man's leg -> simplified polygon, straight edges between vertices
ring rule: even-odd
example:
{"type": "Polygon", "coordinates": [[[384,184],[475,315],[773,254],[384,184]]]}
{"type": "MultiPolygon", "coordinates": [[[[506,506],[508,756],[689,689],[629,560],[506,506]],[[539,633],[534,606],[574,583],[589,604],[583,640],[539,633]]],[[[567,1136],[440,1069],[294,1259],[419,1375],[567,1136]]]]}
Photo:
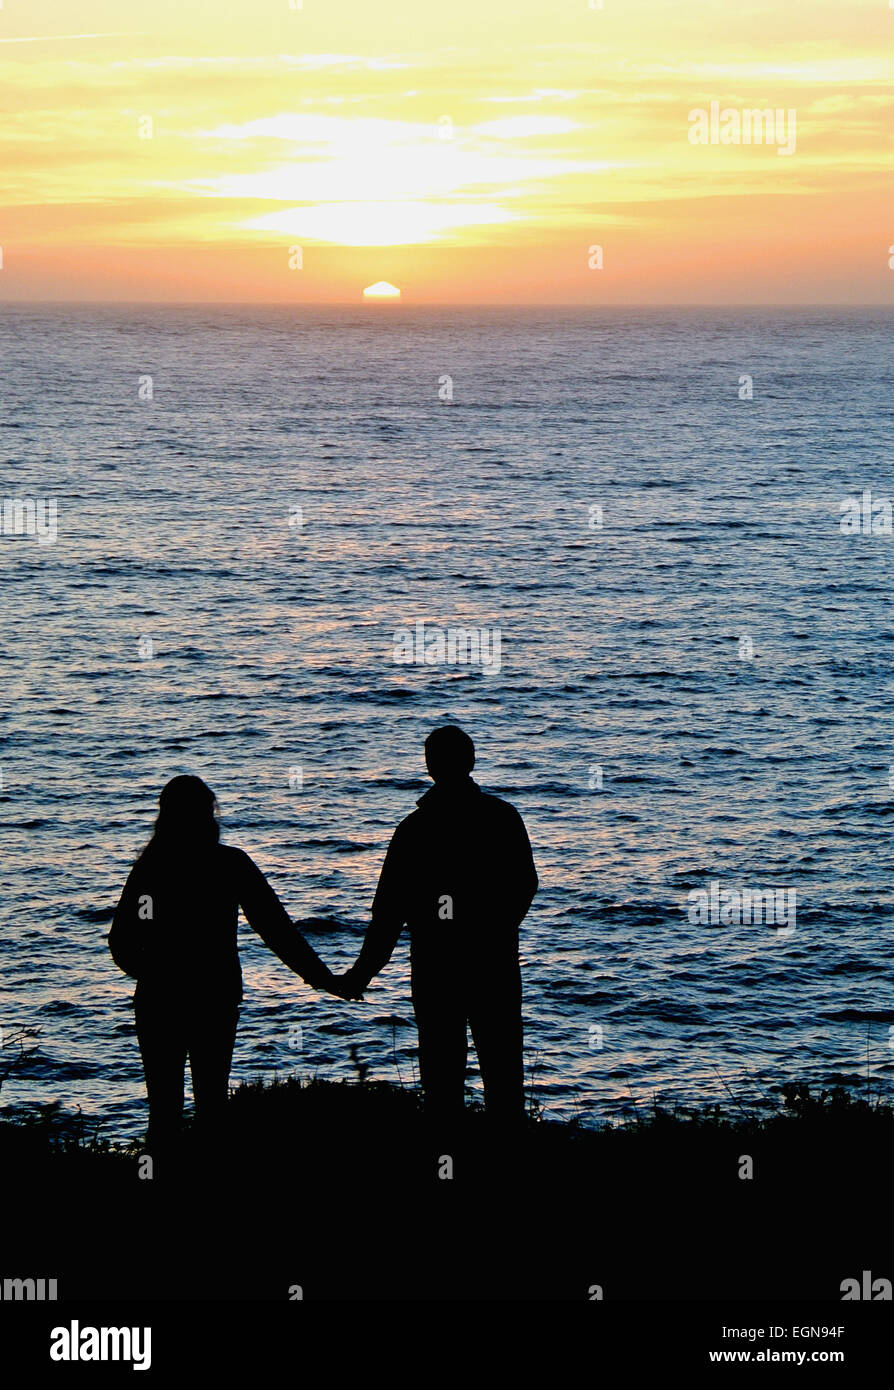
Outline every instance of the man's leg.
{"type": "Polygon", "coordinates": [[[492,972],[477,982],[470,1008],[470,1024],[484,1087],[486,1109],[489,1116],[500,1121],[514,1122],[522,1118],[524,1110],[522,995],[520,970],[517,961],[492,972]]]}
{"type": "Polygon", "coordinates": [[[434,991],[413,984],[413,1001],[419,1038],[419,1069],[427,1114],[439,1120],[455,1120],[463,1111],[467,1050],[467,1024],[462,1002],[446,999],[434,991]]]}
{"type": "Polygon", "coordinates": [[[189,1055],[195,1105],[196,1124],[206,1133],[214,1133],[223,1122],[229,1091],[229,1078],[239,1014],[238,1006],[225,1006],[199,1012],[191,1023],[189,1033],[189,1055]]]}
{"type": "Polygon", "coordinates": [[[138,1003],[135,1007],[135,1024],[142,1058],[150,1110],[147,1144],[150,1148],[168,1144],[176,1139],[181,1129],[184,1097],[184,1076],[187,1050],[184,1032],[175,1012],[154,1004],[138,1003]]]}

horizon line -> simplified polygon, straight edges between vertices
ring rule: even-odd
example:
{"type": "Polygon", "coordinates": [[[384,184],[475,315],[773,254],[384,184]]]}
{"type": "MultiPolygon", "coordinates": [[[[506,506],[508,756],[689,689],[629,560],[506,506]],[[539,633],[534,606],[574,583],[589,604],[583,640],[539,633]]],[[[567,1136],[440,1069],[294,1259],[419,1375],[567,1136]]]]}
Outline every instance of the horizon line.
{"type": "Polygon", "coordinates": [[[385,306],[398,312],[403,308],[440,308],[463,309],[493,308],[510,309],[547,309],[574,308],[582,310],[605,311],[629,309],[802,309],[877,310],[894,309],[894,302],[854,301],[628,301],[613,303],[582,303],[576,300],[558,301],[505,301],[487,300],[462,302],[434,300],[372,300],[368,299],[321,301],[250,300],[86,299],[47,299],[0,299],[0,308],[40,306],[93,307],[222,307],[302,309],[363,308],[372,313],[385,306]]]}

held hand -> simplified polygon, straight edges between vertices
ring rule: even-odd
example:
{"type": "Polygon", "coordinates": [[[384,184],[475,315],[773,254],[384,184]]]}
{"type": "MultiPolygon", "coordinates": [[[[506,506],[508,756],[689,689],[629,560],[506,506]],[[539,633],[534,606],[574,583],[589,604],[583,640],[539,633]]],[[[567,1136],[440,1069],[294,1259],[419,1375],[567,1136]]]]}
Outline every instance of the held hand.
{"type": "Polygon", "coordinates": [[[350,970],[339,976],[333,976],[328,988],[330,992],[345,1000],[358,1001],[363,1001],[363,986],[357,978],[353,976],[352,971],[350,970]]]}
{"type": "Polygon", "coordinates": [[[311,978],[307,980],[311,988],[342,998],[346,997],[341,986],[340,977],[336,976],[328,967],[323,966],[322,972],[318,972],[311,978]]]}

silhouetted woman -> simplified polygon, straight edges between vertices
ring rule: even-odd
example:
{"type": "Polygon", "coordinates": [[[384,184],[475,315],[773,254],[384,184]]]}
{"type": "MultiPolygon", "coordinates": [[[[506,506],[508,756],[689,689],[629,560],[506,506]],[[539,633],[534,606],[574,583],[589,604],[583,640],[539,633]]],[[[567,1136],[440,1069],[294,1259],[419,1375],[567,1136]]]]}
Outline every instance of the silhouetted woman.
{"type": "Polygon", "coordinates": [[[272,951],[314,988],[326,988],[334,979],[290,919],[262,872],[242,850],[220,844],[215,795],[199,777],[178,775],[163,788],[153,835],[133,867],[117,907],[107,943],[117,966],[138,981],[134,997],[135,1019],[150,1105],[149,1144],[175,1137],[182,1120],[186,1058],[191,1068],[197,1122],[205,1128],[219,1121],[227,1100],[230,1068],[242,993],[242,978],[237,946],[238,908],[272,951]]]}

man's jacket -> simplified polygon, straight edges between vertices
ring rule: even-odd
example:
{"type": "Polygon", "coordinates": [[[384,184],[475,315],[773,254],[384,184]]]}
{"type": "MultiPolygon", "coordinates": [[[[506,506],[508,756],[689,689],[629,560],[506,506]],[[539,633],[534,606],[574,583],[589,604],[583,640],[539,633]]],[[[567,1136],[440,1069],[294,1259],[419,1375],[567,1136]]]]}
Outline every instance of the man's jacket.
{"type": "Polygon", "coordinates": [[[417,809],[399,824],[390,842],[373,903],[371,923],[354,971],[363,983],[379,972],[389,959],[404,925],[410,926],[413,982],[430,973],[480,976],[518,961],[518,929],[539,886],[530,844],[522,818],[508,802],[482,791],[470,777],[455,786],[435,785],[417,802],[417,809]]]}

